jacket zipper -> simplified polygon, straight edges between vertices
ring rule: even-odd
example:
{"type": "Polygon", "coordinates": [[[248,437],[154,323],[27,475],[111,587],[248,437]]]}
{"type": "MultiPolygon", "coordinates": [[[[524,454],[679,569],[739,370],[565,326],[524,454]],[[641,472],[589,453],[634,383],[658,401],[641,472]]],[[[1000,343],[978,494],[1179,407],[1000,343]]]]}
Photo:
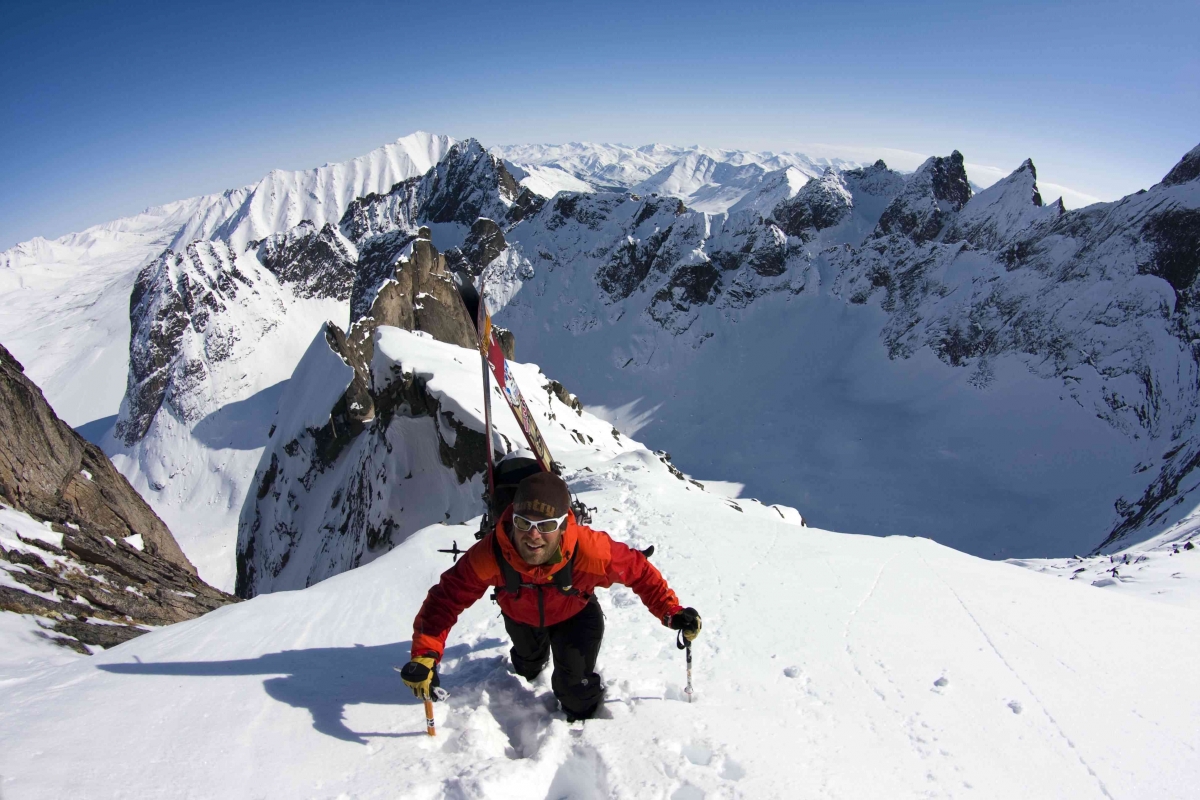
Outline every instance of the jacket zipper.
{"type": "Polygon", "coordinates": [[[545,625],[544,604],[544,599],[543,586],[539,584],[540,585],[536,585],[538,602],[539,618],[539,627],[544,629],[545,625]]]}

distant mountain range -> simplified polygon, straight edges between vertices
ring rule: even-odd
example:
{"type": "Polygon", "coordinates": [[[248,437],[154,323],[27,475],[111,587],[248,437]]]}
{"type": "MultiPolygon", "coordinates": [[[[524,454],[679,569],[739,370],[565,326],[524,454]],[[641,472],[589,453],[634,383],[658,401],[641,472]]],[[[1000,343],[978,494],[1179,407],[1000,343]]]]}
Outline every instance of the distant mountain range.
{"type": "MultiPolygon", "coordinates": [[[[0,254],[0,298],[13,312],[0,320],[0,336],[70,423],[98,422],[88,430],[171,528],[202,576],[225,589],[233,587],[235,530],[251,511],[282,520],[259,492],[278,447],[270,432],[299,396],[310,413],[299,428],[342,438],[338,413],[362,436],[377,423],[362,410],[388,393],[366,351],[378,326],[353,325],[386,306],[392,324],[454,341],[413,275],[477,277],[486,269],[500,321],[515,331],[519,359],[533,361],[623,431],[671,452],[683,469],[798,508],[817,525],[863,532],[925,535],[986,556],[1056,555],[1154,533],[1189,512],[1200,443],[1194,434],[1197,381],[1192,293],[1200,202],[1194,150],[1159,185],[1120,201],[1073,211],[1041,199],[1032,162],[976,194],[960,154],[930,159],[914,172],[790,154],[585,144],[497,148],[418,133],[348,163],[268,176],[254,186],[172,204],[54,241],[32,240],[0,254]],[[298,386],[292,371],[319,344],[351,367],[344,386],[298,386]]],[[[329,493],[373,486],[369,474],[330,462],[309,468],[342,474],[329,493]]],[[[388,548],[427,520],[422,516],[350,548],[388,548]]],[[[473,468],[443,463],[454,486],[480,480],[473,468]]],[[[468,515],[465,501],[447,501],[446,509],[421,512],[468,515]]],[[[386,447],[441,447],[433,440],[390,441],[386,447]]],[[[336,562],[362,563],[362,549],[336,562]]],[[[301,492],[278,501],[303,505],[301,492]]]]}

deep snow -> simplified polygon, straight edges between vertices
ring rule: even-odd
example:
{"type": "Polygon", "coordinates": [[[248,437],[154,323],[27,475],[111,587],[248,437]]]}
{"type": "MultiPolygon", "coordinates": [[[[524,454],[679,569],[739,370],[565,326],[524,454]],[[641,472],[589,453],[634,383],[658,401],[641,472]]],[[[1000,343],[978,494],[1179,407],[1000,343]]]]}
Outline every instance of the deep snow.
{"type": "Polygon", "coordinates": [[[704,629],[695,646],[695,704],[683,700],[684,663],[672,637],[624,587],[600,592],[608,629],[599,665],[609,688],[603,714],[576,736],[552,707],[547,675],[530,686],[509,672],[502,621],[486,598],[467,611],[452,633],[442,671],[451,699],[437,707],[438,738],[424,736],[422,711],[392,669],[407,660],[412,619],[428,588],[451,562],[436,549],[471,543],[474,526],[432,525],[377,560],[304,590],[268,594],[153,633],[98,655],[8,672],[0,715],[0,790],[6,798],[113,797],[343,798],[706,797],[1189,797],[1200,775],[1194,732],[1200,709],[1200,688],[1189,678],[1200,665],[1200,624],[1193,611],[981,560],[919,538],[846,535],[800,527],[769,506],[720,496],[672,475],[656,454],[630,447],[619,452],[581,447],[561,454],[571,486],[596,512],[595,526],[638,547],[655,544],[654,561],[686,602],[704,614],[704,629]],[[120,730],[119,747],[97,746],[97,735],[120,730]]]}

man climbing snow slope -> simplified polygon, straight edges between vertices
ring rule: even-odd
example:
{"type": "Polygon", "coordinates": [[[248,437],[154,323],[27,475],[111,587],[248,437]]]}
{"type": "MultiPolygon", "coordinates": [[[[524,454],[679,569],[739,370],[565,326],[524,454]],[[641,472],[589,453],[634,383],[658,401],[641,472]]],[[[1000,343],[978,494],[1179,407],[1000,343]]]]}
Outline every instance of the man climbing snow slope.
{"type": "Polygon", "coordinates": [[[684,608],[661,575],[642,553],[578,523],[570,509],[570,493],[563,479],[544,471],[525,478],[518,486],[512,504],[504,510],[494,530],[478,542],[430,590],[414,622],[412,660],[402,669],[402,678],[419,698],[432,698],[439,681],[437,670],[449,631],[460,615],[492,586],[513,644],[510,653],[515,673],[531,681],[540,674],[553,654],[552,689],[570,722],[591,718],[602,700],[603,688],[594,668],[604,632],[604,617],[595,597],[594,589],[620,583],[630,587],[657,618],[691,642],[701,629],[700,615],[692,608],[684,608]]]}

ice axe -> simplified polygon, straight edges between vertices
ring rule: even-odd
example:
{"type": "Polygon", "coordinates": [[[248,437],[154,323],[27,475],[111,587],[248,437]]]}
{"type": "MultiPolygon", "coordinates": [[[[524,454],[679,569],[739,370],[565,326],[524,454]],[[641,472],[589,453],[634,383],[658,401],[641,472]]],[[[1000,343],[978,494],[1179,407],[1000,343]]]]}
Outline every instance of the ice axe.
{"type": "MultiPolygon", "coordinates": [[[[436,736],[436,730],[435,721],[432,704],[434,700],[443,701],[450,695],[446,690],[440,687],[434,687],[432,690],[432,696],[423,697],[426,722],[426,733],[430,736],[436,736]]],[[[398,667],[393,668],[398,672],[402,672],[402,668],[398,667]]]]}

